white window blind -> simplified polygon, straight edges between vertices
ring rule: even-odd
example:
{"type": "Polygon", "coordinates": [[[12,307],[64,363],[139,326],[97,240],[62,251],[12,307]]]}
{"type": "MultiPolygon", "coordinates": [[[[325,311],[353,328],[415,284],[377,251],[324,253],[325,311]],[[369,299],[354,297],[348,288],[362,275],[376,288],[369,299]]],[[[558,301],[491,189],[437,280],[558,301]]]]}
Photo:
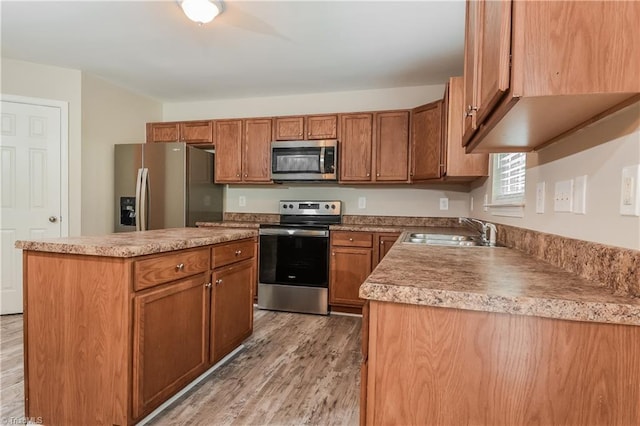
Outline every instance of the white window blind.
{"type": "Polygon", "coordinates": [[[514,203],[520,203],[524,201],[526,161],[526,153],[502,153],[500,154],[493,154],[493,173],[492,177],[493,181],[493,203],[501,204],[514,203]]]}

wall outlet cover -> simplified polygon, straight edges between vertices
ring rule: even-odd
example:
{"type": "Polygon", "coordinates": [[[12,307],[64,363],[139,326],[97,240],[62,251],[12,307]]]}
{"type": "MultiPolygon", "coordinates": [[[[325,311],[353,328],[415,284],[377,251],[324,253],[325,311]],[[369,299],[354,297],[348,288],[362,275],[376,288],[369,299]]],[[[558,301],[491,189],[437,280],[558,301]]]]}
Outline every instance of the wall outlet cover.
{"type": "Polygon", "coordinates": [[[623,167],[622,171],[620,205],[620,215],[640,216],[640,165],[623,167]]]}
{"type": "Polygon", "coordinates": [[[440,198],[439,203],[440,210],[448,210],[449,208],[449,202],[448,198],[440,198]]]}
{"type": "Polygon", "coordinates": [[[365,209],[366,207],[366,197],[359,197],[358,200],[358,208],[361,209],[365,209]]]}
{"type": "Polygon", "coordinates": [[[587,179],[587,175],[582,175],[584,176],[579,176],[574,179],[573,192],[573,204],[572,209],[573,213],[578,214],[586,214],[586,195],[587,179]]]}
{"type": "Polygon", "coordinates": [[[554,199],[554,212],[572,212],[573,188],[573,180],[571,179],[569,180],[556,182],[555,186],[554,199]]]}
{"type": "Polygon", "coordinates": [[[540,214],[544,213],[545,207],[545,189],[546,185],[544,181],[542,182],[538,182],[536,188],[536,213],[540,214]]]}
{"type": "Polygon", "coordinates": [[[246,205],[246,197],[244,196],[239,196],[238,203],[240,207],[245,207],[246,205]]]}

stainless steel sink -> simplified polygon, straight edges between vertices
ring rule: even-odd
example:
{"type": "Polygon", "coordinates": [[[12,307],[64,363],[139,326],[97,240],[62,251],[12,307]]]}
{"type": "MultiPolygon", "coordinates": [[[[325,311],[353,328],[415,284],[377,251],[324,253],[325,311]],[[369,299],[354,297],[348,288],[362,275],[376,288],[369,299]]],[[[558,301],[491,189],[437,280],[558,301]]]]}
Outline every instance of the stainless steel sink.
{"type": "Polygon", "coordinates": [[[463,247],[488,246],[482,242],[481,238],[472,236],[462,235],[436,234],[422,233],[409,233],[404,239],[402,243],[444,246],[463,247]]]}

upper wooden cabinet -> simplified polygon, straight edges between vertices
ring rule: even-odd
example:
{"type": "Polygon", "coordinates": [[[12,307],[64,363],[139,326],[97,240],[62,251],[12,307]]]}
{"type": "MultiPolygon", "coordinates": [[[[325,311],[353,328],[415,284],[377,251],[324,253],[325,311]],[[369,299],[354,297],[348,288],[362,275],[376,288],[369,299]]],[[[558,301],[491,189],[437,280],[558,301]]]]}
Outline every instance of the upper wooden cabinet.
{"type": "Polygon", "coordinates": [[[636,30],[640,18],[640,2],[606,1],[571,2],[497,1],[473,0],[467,2],[464,78],[464,103],[460,113],[465,115],[463,140],[470,152],[495,152],[528,151],[548,144],[639,99],[640,87],[637,71],[640,67],[640,31],[636,30]]]}
{"type": "Polygon", "coordinates": [[[306,116],[277,117],[275,120],[274,133],[274,139],[282,141],[293,140],[304,140],[337,139],[338,118],[337,115],[310,115],[306,116]]]}
{"type": "Polygon", "coordinates": [[[340,127],[341,131],[339,148],[340,152],[339,165],[339,180],[345,182],[371,182],[372,164],[373,140],[373,114],[367,113],[362,114],[344,114],[340,116],[340,127]]]}
{"type": "Polygon", "coordinates": [[[215,120],[214,125],[214,133],[216,142],[215,171],[215,182],[220,183],[263,182],[270,182],[270,145],[272,133],[272,120],[269,118],[261,119],[231,120],[215,120]]]}
{"type": "Polygon", "coordinates": [[[390,183],[402,183],[408,181],[409,142],[409,110],[355,114],[344,114],[340,116],[340,181],[354,183],[367,183],[371,182],[390,183]]]}
{"type": "Polygon", "coordinates": [[[441,178],[443,169],[443,155],[442,151],[443,135],[443,101],[439,100],[416,108],[412,111],[412,121],[411,144],[412,151],[411,178],[412,181],[421,181],[441,178]]]}
{"type": "Polygon", "coordinates": [[[444,99],[445,130],[443,136],[444,169],[442,171],[444,180],[469,180],[488,175],[489,154],[467,154],[464,149],[461,142],[463,126],[463,116],[460,112],[463,106],[463,90],[464,86],[462,77],[451,77],[447,86],[444,99]]]}
{"type": "Polygon", "coordinates": [[[182,142],[198,144],[213,144],[213,124],[212,120],[203,120],[201,121],[171,122],[151,123],[147,123],[146,128],[146,132],[147,142],[182,142]]]}

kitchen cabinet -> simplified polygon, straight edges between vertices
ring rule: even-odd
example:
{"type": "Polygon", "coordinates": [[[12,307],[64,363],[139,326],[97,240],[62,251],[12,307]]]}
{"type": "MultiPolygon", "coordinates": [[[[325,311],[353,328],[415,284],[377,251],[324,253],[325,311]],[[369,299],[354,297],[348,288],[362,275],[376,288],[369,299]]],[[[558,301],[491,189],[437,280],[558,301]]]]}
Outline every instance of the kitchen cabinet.
{"type": "Polygon", "coordinates": [[[441,178],[443,165],[443,153],[442,148],[444,115],[443,114],[443,100],[439,100],[415,108],[412,112],[411,146],[412,152],[411,157],[412,161],[411,168],[411,181],[416,182],[441,178]]]}
{"type": "Polygon", "coordinates": [[[340,116],[340,159],[339,180],[342,182],[367,182],[371,181],[372,158],[373,148],[373,114],[367,113],[362,114],[344,114],[340,116]]]}
{"type": "Polygon", "coordinates": [[[463,108],[463,93],[464,85],[462,77],[453,77],[449,79],[445,93],[443,109],[446,120],[443,138],[444,167],[442,170],[442,176],[444,180],[453,181],[458,181],[473,180],[479,177],[488,176],[489,154],[467,154],[462,144],[463,116],[461,112],[463,108]]]}
{"type": "Polygon", "coordinates": [[[359,289],[361,285],[379,262],[386,255],[401,233],[380,233],[349,231],[331,231],[330,281],[329,288],[329,303],[333,306],[356,307],[360,308],[365,301],[359,297],[359,289]]]}
{"type": "Polygon", "coordinates": [[[272,121],[269,117],[265,119],[225,120],[216,120],[214,124],[216,144],[215,169],[215,182],[220,183],[259,183],[270,182],[270,158],[271,154],[270,145],[272,133],[272,121]]]}
{"type": "Polygon", "coordinates": [[[238,346],[252,333],[253,325],[253,309],[254,289],[257,279],[255,256],[257,248],[255,242],[247,241],[239,243],[233,243],[217,246],[212,249],[212,259],[214,259],[214,268],[212,278],[213,285],[211,295],[211,342],[210,360],[212,364],[220,360],[238,346]]]}
{"type": "Polygon", "coordinates": [[[368,340],[368,348],[363,348],[362,386],[361,424],[371,425],[386,424],[420,425],[441,424],[493,424],[513,425],[536,424],[624,425],[637,424],[640,374],[640,367],[633,355],[640,351],[640,328],[636,326],[574,321],[527,316],[375,301],[371,300],[363,318],[363,342],[368,340]]]}
{"type": "Polygon", "coordinates": [[[252,331],[253,288],[256,278],[256,255],[257,237],[220,244],[135,257],[116,257],[43,252],[24,250],[25,319],[25,416],[42,418],[49,424],[81,424],[132,425],[139,421],[241,343],[252,331]],[[212,276],[222,281],[213,289],[212,276]],[[60,392],[60,383],[65,383],[64,392],[60,392]],[[82,404],[78,404],[78,395],[82,395],[82,404]]]}
{"type": "Polygon", "coordinates": [[[587,2],[523,2],[474,0],[467,2],[464,77],[464,126],[463,139],[467,152],[505,152],[528,151],[541,148],[623,107],[639,100],[640,84],[636,70],[640,68],[640,36],[636,24],[640,19],[640,4],[636,2],[591,1],[587,2]]]}
{"type": "Polygon", "coordinates": [[[398,111],[384,112],[375,114],[375,165],[376,165],[372,181],[377,182],[394,182],[403,183],[408,182],[409,176],[409,111],[398,111]]]}
{"type": "Polygon", "coordinates": [[[408,183],[409,135],[409,111],[401,110],[372,113],[354,114],[344,114],[340,116],[340,181],[352,183],[368,183],[372,182],[389,183],[408,183]]]}
{"type": "Polygon", "coordinates": [[[146,123],[146,132],[147,142],[183,142],[197,144],[213,144],[213,124],[212,120],[200,120],[198,121],[172,122],[146,123]]]}
{"type": "Polygon", "coordinates": [[[337,129],[338,120],[337,115],[308,115],[303,116],[279,117],[275,118],[275,130],[274,139],[279,141],[296,140],[307,140],[336,139],[338,134],[337,129]]]}
{"type": "Polygon", "coordinates": [[[135,296],[133,300],[134,307],[133,330],[133,415],[136,419],[151,411],[206,370],[208,363],[209,342],[208,317],[208,274],[199,274],[193,277],[170,283],[135,296]]]}

